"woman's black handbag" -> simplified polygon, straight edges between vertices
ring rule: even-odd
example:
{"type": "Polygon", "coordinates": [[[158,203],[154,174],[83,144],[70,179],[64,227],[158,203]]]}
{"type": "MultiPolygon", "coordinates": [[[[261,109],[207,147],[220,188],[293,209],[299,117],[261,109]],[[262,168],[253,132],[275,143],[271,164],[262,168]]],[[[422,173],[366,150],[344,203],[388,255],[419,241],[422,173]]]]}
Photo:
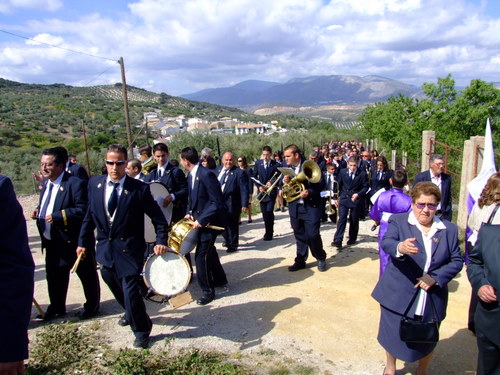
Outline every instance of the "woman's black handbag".
{"type": "Polygon", "coordinates": [[[431,306],[433,310],[433,320],[426,322],[408,317],[407,314],[415,299],[418,293],[418,289],[416,294],[410,303],[403,316],[400,325],[400,339],[405,342],[410,343],[435,343],[439,341],[439,325],[437,317],[437,314],[434,303],[430,294],[428,296],[431,302],[431,306]]]}

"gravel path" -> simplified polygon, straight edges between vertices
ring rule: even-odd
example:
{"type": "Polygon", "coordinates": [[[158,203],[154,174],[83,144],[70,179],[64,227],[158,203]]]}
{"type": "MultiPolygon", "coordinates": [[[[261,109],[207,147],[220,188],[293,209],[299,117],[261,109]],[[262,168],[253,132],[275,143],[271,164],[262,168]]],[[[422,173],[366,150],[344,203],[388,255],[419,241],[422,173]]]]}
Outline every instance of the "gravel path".
{"type": "MultiPolygon", "coordinates": [[[[316,368],[314,373],[347,374],[381,374],[384,368],[385,354],[377,342],[379,307],[370,295],[378,276],[378,257],[375,231],[370,233],[371,221],[360,222],[360,240],[357,244],[338,253],[330,245],[335,229],[332,223],[323,223],[321,231],[329,268],[325,273],[318,272],[314,258],[310,258],[306,269],[295,272],[286,271],[295,257],[295,244],[287,212],[276,214],[275,240],[263,243],[263,223],[260,215],[256,215],[252,224],[243,221],[240,234],[240,251],[229,254],[222,250],[220,239],[216,245],[229,280],[228,288],[218,288],[216,300],[205,306],[198,306],[194,301],[174,311],[170,306],[147,302],[147,307],[154,324],[152,335],[152,351],[163,346],[162,340],[168,338],[174,348],[193,347],[233,354],[233,357],[245,356],[255,357],[256,368],[270,366],[276,361],[286,361],[290,358],[305,366],[316,368]]],[[[450,297],[447,317],[440,329],[441,340],[437,347],[430,369],[432,374],[473,374],[475,369],[476,347],[475,338],[466,328],[470,287],[464,270],[450,284],[450,297]]],[[[121,312],[105,284],[101,282],[102,298],[100,313],[94,320],[100,323],[100,333],[108,337],[113,347],[131,347],[134,338],[130,329],[116,324],[121,312]]],[[[40,249],[40,242],[33,220],[27,220],[30,242],[36,265],[35,297],[44,309],[48,305],[43,258],[40,249]]],[[[70,290],[67,301],[68,314],[66,320],[78,321],[75,316],[83,301],[81,286],[76,275],[71,278],[70,290]]],[[[36,205],[37,196],[22,196],[19,201],[24,206],[26,218],[36,205]]],[[[416,364],[406,364],[398,361],[398,375],[415,373],[416,364]]],[[[42,323],[33,320],[30,325],[30,337],[33,338],[42,323]]],[[[188,287],[195,300],[200,296],[198,284],[194,282],[188,287]]],[[[33,307],[33,317],[38,313],[33,307]]]]}

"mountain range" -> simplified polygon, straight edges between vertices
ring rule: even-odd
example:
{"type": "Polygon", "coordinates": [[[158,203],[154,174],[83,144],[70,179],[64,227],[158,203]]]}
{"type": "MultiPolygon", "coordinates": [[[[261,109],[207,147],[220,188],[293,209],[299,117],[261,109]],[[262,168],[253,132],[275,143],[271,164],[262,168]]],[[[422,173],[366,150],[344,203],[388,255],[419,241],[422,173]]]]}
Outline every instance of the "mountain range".
{"type": "Polygon", "coordinates": [[[323,106],[328,105],[363,105],[385,100],[392,95],[402,94],[408,96],[415,96],[420,92],[419,88],[391,79],[372,75],[363,77],[348,75],[332,75],[328,76],[314,76],[302,78],[295,78],[283,83],[254,80],[244,81],[230,87],[207,89],[193,93],[181,95],[181,97],[191,100],[236,107],[247,111],[271,105],[323,106]]]}

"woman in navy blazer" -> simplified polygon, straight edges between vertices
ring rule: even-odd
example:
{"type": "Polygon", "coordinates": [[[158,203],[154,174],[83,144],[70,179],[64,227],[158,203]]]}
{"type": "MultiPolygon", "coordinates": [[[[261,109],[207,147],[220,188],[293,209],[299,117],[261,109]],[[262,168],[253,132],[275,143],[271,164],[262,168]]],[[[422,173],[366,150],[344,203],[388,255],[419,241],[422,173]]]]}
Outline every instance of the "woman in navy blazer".
{"type": "Polygon", "coordinates": [[[457,226],[445,220],[440,220],[435,214],[440,198],[439,188],[431,182],[421,182],[414,187],[412,193],[412,209],[409,213],[393,214],[389,220],[389,228],[382,241],[382,246],[391,256],[391,261],[371,295],[381,304],[381,313],[378,340],[386,351],[387,362],[384,374],[394,375],[396,371],[396,358],[408,362],[419,361],[417,374],[425,375],[436,344],[403,342],[399,336],[399,328],[401,319],[407,309],[411,305],[407,315],[429,321],[434,317],[429,299],[431,298],[436,308],[438,322],[445,319],[448,295],[447,283],[463,268],[463,261],[458,244],[458,231],[457,226]]]}

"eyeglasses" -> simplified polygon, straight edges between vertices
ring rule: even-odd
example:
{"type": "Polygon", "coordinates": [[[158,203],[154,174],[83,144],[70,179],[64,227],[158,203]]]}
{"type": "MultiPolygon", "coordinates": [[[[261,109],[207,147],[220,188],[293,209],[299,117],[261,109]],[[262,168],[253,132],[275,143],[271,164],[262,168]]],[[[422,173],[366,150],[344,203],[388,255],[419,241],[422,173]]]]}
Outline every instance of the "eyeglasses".
{"type": "Polygon", "coordinates": [[[126,160],[112,161],[106,160],[106,165],[112,166],[114,165],[118,166],[122,166],[127,162],[126,160]]]}
{"type": "Polygon", "coordinates": [[[432,211],[433,211],[437,209],[437,204],[427,203],[415,203],[415,204],[418,209],[422,210],[427,206],[428,209],[432,211]]]}
{"type": "Polygon", "coordinates": [[[363,158],[367,158],[370,156],[368,155],[362,155],[363,158]]]}
{"type": "Polygon", "coordinates": [[[238,160],[238,162],[243,162],[243,160],[238,160]]]}

